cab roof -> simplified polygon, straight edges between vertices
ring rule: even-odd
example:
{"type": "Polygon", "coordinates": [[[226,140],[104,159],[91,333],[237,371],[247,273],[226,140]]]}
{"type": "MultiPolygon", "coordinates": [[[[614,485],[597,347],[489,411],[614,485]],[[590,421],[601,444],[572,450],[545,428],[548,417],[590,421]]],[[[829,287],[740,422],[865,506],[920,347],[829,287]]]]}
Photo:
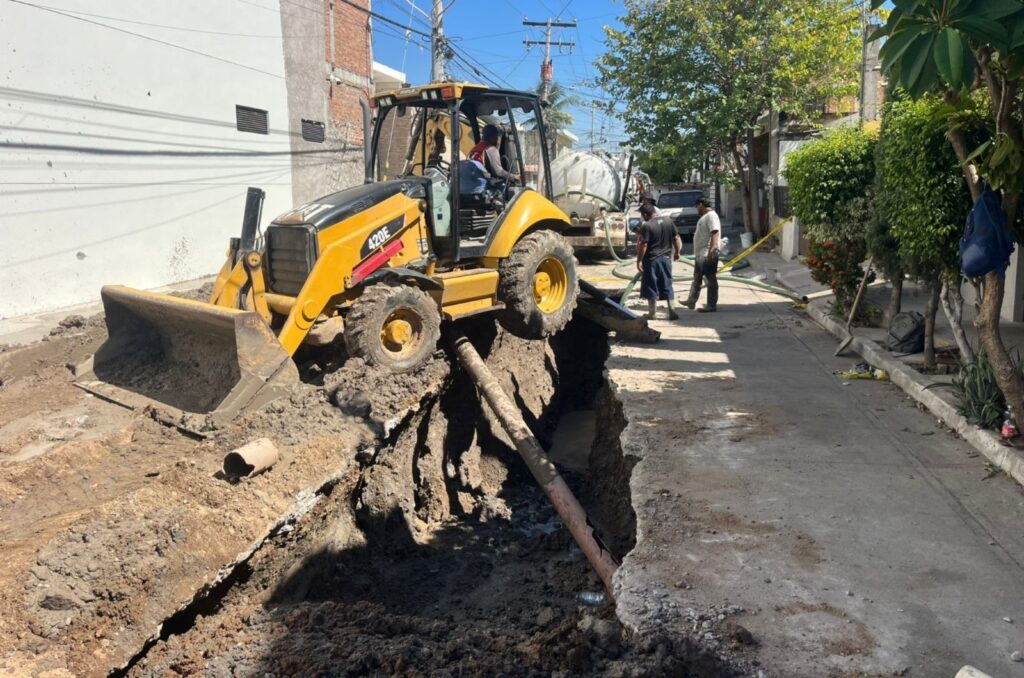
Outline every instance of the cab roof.
{"type": "Polygon", "coordinates": [[[466,94],[487,92],[491,94],[502,94],[519,97],[537,98],[536,93],[511,90],[495,89],[482,84],[466,82],[435,82],[424,85],[390,90],[378,93],[373,97],[379,102],[383,99],[392,99],[396,101],[405,101],[428,98],[424,93],[439,93],[429,98],[448,99],[456,99],[463,98],[466,94]]]}

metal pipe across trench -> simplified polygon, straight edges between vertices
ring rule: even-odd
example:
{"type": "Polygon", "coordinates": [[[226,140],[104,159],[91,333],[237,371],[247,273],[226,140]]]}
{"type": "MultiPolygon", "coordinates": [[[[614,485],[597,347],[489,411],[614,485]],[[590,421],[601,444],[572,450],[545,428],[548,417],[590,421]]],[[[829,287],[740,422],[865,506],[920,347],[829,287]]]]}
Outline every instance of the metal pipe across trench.
{"type": "Polygon", "coordinates": [[[472,379],[527,465],[531,473],[540,485],[603,584],[610,598],[613,598],[613,577],[618,565],[611,555],[598,540],[584,510],[526,424],[517,406],[503,389],[471,343],[463,334],[455,332],[453,342],[459,361],[472,379]]]}

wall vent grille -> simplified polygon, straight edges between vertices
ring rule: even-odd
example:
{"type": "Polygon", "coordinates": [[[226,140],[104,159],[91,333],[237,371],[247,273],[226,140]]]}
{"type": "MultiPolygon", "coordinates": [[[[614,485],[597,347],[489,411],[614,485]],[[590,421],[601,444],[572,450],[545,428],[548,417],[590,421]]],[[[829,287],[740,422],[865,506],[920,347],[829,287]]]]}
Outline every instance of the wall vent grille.
{"type": "Polygon", "coordinates": [[[321,122],[312,120],[302,119],[301,123],[302,127],[302,137],[305,141],[319,143],[324,143],[325,139],[325,125],[321,122]]]}
{"type": "Polygon", "coordinates": [[[259,134],[268,134],[268,111],[240,105],[236,105],[236,127],[238,131],[259,134]]]}

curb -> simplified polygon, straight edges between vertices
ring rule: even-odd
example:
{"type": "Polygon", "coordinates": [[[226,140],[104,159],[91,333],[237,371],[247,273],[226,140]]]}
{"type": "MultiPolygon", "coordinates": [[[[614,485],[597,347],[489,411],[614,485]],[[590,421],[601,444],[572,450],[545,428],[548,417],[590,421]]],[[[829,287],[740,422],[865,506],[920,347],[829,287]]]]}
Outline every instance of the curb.
{"type": "MultiPolygon", "coordinates": [[[[994,432],[978,428],[969,422],[950,404],[926,388],[933,383],[922,375],[891,357],[874,341],[861,339],[854,335],[850,348],[861,356],[874,367],[886,370],[890,376],[890,380],[914,400],[922,405],[990,461],[1013,478],[1020,484],[1024,486],[1024,455],[1014,448],[1005,446],[994,432]]],[[[847,336],[844,326],[810,303],[805,312],[821,326],[837,338],[842,339],[847,336]]]]}

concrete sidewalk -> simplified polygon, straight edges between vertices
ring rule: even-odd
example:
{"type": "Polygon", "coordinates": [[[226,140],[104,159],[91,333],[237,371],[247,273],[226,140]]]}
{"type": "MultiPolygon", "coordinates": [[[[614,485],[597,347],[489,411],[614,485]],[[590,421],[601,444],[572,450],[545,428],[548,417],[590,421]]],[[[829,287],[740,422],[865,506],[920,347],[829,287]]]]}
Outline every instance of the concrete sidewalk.
{"type": "MultiPolygon", "coordinates": [[[[813,302],[825,307],[831,300],[831,293],[828,288],[813,281],[810,270],[801,260],[785,261],[772,253],[755,253],[750,257],[754,270],[766,277],[768,282],[775,281],[779,284],[800,294],[811,296],[813,302]]],[[[924,313],[927,301],[926,290],[913,281],[908,280],[904,282],[901,311],[913,310],[924,313]]],[[[1011,353],[1019,349],[1024,349],[1024,323],[1002,322],[1002,336],[1011,353]]],[[[868,285],[865,300],[883,311],[887,308],[891,286],[883,280],[868,285]]],[[[936,348],[956,348],[956,344],[946,316],[940,308],[936,316],[936,348]]],[[[977,332],[973,324],[976,313],[973,305],[965,305],[963,325],[970,342],[976,348],[978,344],[977,332]]],[[[855,329],[855,335],[881,343],[888,333],[885,328],[860,327],[855,329]]],[[[905,362],[921,362],[922,356],[906,357],[905,362]]],[[[845,325],[846,317],[839,319],[845,325]]]]}
{"type": "MultiPolygon", "coordinates": [[[[776,676],[875,675],[953,676],[967,662],[995,676],[1024,676],[1024,665],[1010,661],[1011,652],[1024,649],[1024,493],[1009,477],[989,474],[981,457],[969,446],[940,428],[890,383],[865,381],[844,384],[832,371],[850,366],[851,358],[834,358],[835,339],[777,296],[735,284],[723,285],[719,314],[684,313],[680,322],[655,321],[664,338],[656,346],[613,345],[607,373],[629,423],[622,436],[623,453],[636,461],[630,484],[637,521],[637,544],[617,573],[618,613],[627,624],[641,630],[659,628],[699,635],[712,644],[731,646],[776,676]]],[[[774,276],[756,259],[756,268],[774,276]]]]}

